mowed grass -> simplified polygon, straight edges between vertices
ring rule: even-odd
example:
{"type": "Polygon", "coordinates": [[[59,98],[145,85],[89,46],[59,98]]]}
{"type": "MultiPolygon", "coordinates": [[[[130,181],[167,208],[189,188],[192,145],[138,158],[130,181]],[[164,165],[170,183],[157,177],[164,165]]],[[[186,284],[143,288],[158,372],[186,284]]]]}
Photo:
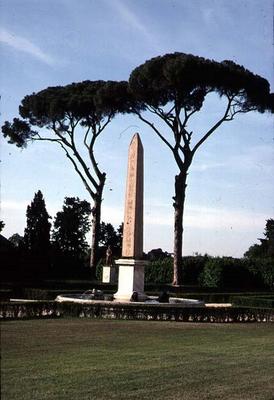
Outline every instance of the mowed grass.
{"type": "Polygon", "coordinates": [[[61,319],[52,320],[11,321],[2,324],[2,400],[78,399],[82,400],[91,399],[104,400],[121,399],[155,399],[159,400],[186,399],[246,399],[274,400],[274,324],[196,324],[169,322],[114,321],[81,319],[61,319]]]}

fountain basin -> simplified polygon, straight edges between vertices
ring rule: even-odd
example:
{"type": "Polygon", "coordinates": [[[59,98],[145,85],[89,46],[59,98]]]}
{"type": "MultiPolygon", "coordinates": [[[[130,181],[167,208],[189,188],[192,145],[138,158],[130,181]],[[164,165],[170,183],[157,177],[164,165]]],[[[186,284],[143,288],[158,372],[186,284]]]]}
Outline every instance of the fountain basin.
{"type": "Polygon", "coordinates": [[[206,308],[203,301],[189,299],[170,298],[169,302],[163,303],[157,302],[157,297],[151,297],[144,301],[125,301],[120,299],[108,300],[94,300],[82,298],[76,295],[66,295],[61,295],[56,297],[57,308],[61,315],[70,317],[110,319],[131,320],[143,320],[166,321],[183,321],[188,322],[201,317],[207,313],[206,308]]]}
{"type": "Polygon", "coordinates": [[[127,305],[131,304],[136,306],[141,305],[139,306],[147,305],[155,307],[160,306],[168,306],[175,307],[173,306],[186,307],[204,307],[205,305],[204,301],[193,299],[178,298],[174,297],[170,297],[168,302],[158,302],[158,297],[154,296],[148,296],[145,301],[140,301],[136,302],[132,301],[127,301],[116,299],[111,300],[95,299],[91,299],[90,295],[84,294],[76,294],[58,295],[55,300],[55,301],[60,303],[64,302],[88,304],[114,305],[115,304],[127,305]]]}

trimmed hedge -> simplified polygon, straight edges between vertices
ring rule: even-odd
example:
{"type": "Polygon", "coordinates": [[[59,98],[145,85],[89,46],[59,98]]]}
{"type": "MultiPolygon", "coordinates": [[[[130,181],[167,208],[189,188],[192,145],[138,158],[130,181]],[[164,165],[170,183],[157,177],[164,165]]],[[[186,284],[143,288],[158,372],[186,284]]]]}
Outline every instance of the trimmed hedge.
{"type": "Polygon", "coordinates": [[[269,295],[271,296],[236,296],[231,298],[231,302],[236,306],[255,307],[273,308],[274,310],[274,295],[269,295]]]}
{"type": "Polygon", "coordinates": [[[157,261],[152,262],[148,264],[145,268],[145,283],[149,283],[153,282],[155,284],[167,283],[172,282],[173,274],[173,259],[171,258],[164,258],[164,259],[157,261]]]}
{"type": "MultiPolygon", "coordinates": [[[[198,285],[205,288],[233,289],[237,288],[242,290],[254,288],[254,289],[265,288],[274,289],[274,261],[273,257],[251,259],[243,258],[239,259],[230,257],[213,257],[206,255],[202,256],[199,255],[195,256],[187,256],[182,258],[182,265],[183,281],[184,285],[198,285]]],[[[172,281],[173,273],[173,260],[170,256],[161,260],[151,262],[145,269],[145,283],[163,284],[167,284],[172,281]]]]}
{"type": "MultiPolygon", "coordinates": [[[[205,288],[229,288],[248,289],[252,288],[256,289],[266,287],[272,289],[274,288],[274,261],[273,257],[257,259],[251,259],[243,258],[239,259],[230,257],[213,257],[206,255],[199,255],[195,256],[187,256],[182,258],[182,265],[183,281],[184,285],[198,285],[205,288]]],[[[151,262],[145,269],[145,283],[163,284],[167,284],[172,281],[173,273],[173,260],[170,256],[160,260],[151,262]]]]}
{"type": "MultiPolygon", "coordinates": [[[[145,283],[163,284],[167,284],[172,282],[173,278],[173,258],[167,257],[160,260],[154,261],[149,263],[145,268],[145,283]]],[[[200,274],[203,270],[205,264],[208,259],[207,255],[203,256],[187,256],[182,258],[182,267],[183,281],[185,285],[198,285],[198,278],[200,274]]]]}

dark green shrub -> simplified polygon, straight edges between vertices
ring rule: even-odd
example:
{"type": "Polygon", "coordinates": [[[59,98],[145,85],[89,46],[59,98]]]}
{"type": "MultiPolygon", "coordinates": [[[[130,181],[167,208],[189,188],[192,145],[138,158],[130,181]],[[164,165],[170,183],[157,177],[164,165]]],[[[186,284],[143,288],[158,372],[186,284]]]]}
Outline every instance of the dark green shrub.
{"type": "Polygon", "coordinates": [[[209,259],[205,264],[205,266],[199,277],[199,281],[201,285],[201,286],[206,287],[214,288],[221,287],[222,285],[222,266],[220,260],[221,259],[209,259]]]}
{"type": "Polygon", "coordinates": [[[148,264],[145,268],[145,283],[168,283],[172,282],[173,272],[173,260],[171,257],[167,257],[162,260],[155,261],[148,264]]]}
{"type": "Polygon", "coordinates": [[[223,262],[223,268],[222,277],[223,287],[228,288],[248,289],[249,288],[258,288],[262,286],[260,280],[257,280],[255,276],[251,272],[248,267],[248,264],[245,259],[227,258],[222,258],[223,262]]]}
{"type": "Polygon", "coordinates": [[[203,255],[197,255],[195,256],[187,256],[182,258],[183,279],[183,283],[186,285],[198,285],[199,283],[199,277],[203,270],[207,261],[211,258],[207,255],[201,256],[203,255]]]}
{"type": "MultiPolygon", "coordinates": [[[[152,261],[149,265],[145,267],[145,283],[158,283],[167,284],[172,282],[173,276],[173,257],[166,257],[156,261],[152,261]]],[[[183,280],[184,285],[198,285],[198,278],[203,269],[205,264],[209,257],[210,256],[205,255],[205,256],[198,255],[196,256],[187,256],[182,258],[183,280]]]]}
{"type": "Polygon", "coordinates": [[[204,270],[202,272],[199,277],[199,281],[202,287],[214,288],[239,289],[244,290],[252,288],[256,289],[264,287],[260,274],[258,272],[258,268],[253,267],[253,271],[251,267],[250,260],[244,259],[238,259],[230,257],[217,257],[208,260],[205,264],[204,270]]]}
{"type": "Polygon", "coordinates": [[[236,296],[231,298],[231,302],[233,303],[233,306],[255,307],[270,308],[274,308],[274,296],[236,296]]]}
{"type": "Polygon", "coordinates": [[[272,291],[274,288],[274,258],[272,257],[268,257],[264,258],[256,258],[244,261],[248,263],[248,267],[251,273],[267,287],[271,289],[272,291]]]}

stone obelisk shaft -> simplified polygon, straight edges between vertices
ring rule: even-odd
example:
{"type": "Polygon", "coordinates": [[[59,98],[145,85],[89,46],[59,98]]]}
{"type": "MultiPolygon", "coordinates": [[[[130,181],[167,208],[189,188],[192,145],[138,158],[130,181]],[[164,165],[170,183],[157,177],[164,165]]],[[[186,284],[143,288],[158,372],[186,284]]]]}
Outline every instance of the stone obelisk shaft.
{"type": "Polygon", "coordinates": [[[122,258],[114,262],[119,266],[118,290],[114,295],[114,299],[125,301],[133,300],[144,301],[147,297],[144,292],[144,269],[146,261],[142,260],[143,254],[143,147],[139,135],[136,133],[132,139],[129,148],[128,165],[126,189],[124,226],[123,233],[122,258]]]}
{"type": "Polygon", "coordinates": [[[138,133],[136,133],[132,139],[129,148],[127,178],[125,204],[125,210],[123,234],[122,257],[126,258],[141,259],[143,256],[143,147],[138,133]]]}

